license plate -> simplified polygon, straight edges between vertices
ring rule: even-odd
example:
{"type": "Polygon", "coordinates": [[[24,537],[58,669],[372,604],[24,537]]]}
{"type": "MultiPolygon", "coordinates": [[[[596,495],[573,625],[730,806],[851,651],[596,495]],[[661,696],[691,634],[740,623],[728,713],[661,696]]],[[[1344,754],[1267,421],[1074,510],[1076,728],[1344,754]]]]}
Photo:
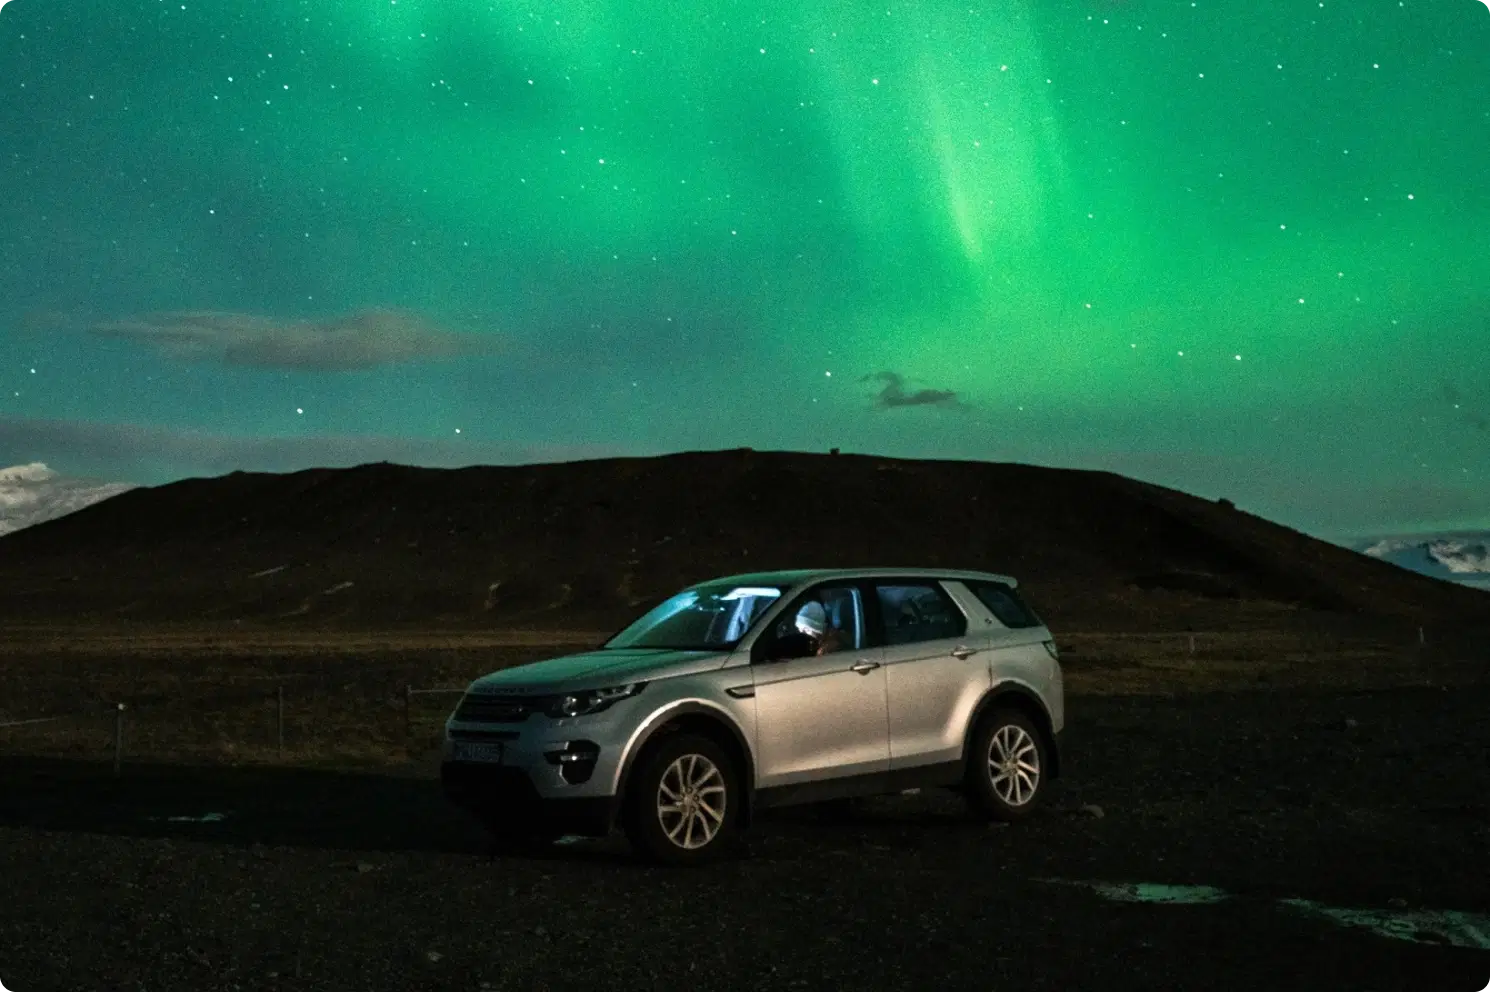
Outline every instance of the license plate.
{"type": "Polygon", "coordinates": [[[504,746],[501,742],[495,743],[455,743],[454,748],[454,759],[460,761],[484,762],[500,764],[503,760],[504,746]]]}

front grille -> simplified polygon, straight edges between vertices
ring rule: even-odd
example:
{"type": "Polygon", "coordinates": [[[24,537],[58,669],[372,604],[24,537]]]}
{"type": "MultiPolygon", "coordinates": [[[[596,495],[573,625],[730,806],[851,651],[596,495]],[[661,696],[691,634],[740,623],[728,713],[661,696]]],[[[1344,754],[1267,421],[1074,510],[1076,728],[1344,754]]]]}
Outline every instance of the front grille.
{"type": "Polygon", "coordinates": [[[514,741],[520,738],[520,732],[515,730],[454,729],[450,729],[449,735],[452,740],[480,742],[499,741],[514,741]]]}
{"type": "Polygon", "coordinates": [[[462,700],[455,714],[456,721],[479,723],[516,723],[525,721],[533,712],[541,712],[548,706],[548,699],[543,697],[507,695],[487,693],[468,693],[462,700]]]}

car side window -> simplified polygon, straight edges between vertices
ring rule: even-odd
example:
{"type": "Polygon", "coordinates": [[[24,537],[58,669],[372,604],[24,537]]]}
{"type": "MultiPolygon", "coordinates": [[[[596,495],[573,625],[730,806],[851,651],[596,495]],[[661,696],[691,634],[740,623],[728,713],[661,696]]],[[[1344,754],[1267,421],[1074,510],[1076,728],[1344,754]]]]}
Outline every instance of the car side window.
{"type": "Polygon", "coordinates": [[[903,584],[881,584],[876,586],[886,645],[896,645],[958,637],[966,633],[966,618],[946,593],[934,584],[907,583],[903,584]]]}
{"type": "Polygon", "coordinates": [[[1041,622],[1029,608],[1017,595],[1012,588],[1002,583],[986,582],[966,583],[970,589],[990,612],[1007,628],[1016,629],[1040,626],[1041,622]]]}
{"type": "Polygon", "coordinates": [[[776,620],[772,627],[763,656],[765,660],[784,660],[792,658],[817,656],[835,652],[857,650],[867,642],[860,590],[854,585],[819,586],[801,597],[776,620]]]}

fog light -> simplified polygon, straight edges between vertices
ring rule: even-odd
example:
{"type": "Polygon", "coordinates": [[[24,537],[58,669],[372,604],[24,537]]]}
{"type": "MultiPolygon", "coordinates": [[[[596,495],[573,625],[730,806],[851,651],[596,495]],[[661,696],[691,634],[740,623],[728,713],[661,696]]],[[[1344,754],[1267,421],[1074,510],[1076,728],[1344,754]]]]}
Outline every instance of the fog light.
{"type": "Polygon", "coordinates": [[[568,784],[581,784],[587,781],[593,773],[598,758],[599,748],[593,741],[571,741],[545,750],[544,757],[549,763],[559,766],[561,776],[568,784]]]}

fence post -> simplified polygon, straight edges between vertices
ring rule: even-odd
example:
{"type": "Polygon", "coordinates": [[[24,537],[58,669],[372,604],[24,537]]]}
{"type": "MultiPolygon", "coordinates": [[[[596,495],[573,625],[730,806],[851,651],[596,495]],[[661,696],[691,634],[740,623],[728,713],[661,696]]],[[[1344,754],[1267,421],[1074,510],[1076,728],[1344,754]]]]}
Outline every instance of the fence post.
{"type": "Polygon", "coordinates": [[[113,775],[117,778],[120,774],[121,764],[123,728],[125,703],[117,703],[116,710],[114,752],[113,775]]]}
{"type": "Polygon", "coordinates": [[[406,683],[404,698],[404,713],[405,735],[407,741],[412,735],[411,710],[412,690],[412,686],[406,683]]]}
{"type": "Polygon", "coordinates": [[[284,742],[284,699],[283,686],[277,686],[276,694],[277,714],[277,750],[279,758],[283,758],[284,742]]]}
{"type": "Polygon", "coordinates": [[[1189,652],[1192,657],[1195,653],[1195,649],[1196,645],[1195,636],[1192,632],[1189,636],[1189,652]]]}

